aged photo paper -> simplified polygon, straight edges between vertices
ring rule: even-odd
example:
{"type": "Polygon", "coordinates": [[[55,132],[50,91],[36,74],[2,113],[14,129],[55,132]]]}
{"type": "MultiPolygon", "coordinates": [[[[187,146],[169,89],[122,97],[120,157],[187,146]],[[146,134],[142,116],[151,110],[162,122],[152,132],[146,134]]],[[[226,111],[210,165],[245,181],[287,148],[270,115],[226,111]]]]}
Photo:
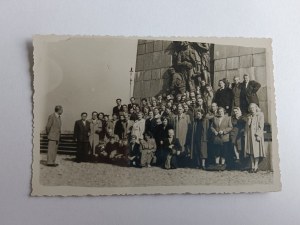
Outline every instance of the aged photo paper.
{"type": "Polygon", "coordinates": [[[277,134],[277,129],[272,54],[272,40],[267,38],[137,37],[36,35],[33,39],[34,53],[33,139],[32,188],[31,196],[79,196],[155,194],[188,194],[270,192],[281,190],[277,134]]]}

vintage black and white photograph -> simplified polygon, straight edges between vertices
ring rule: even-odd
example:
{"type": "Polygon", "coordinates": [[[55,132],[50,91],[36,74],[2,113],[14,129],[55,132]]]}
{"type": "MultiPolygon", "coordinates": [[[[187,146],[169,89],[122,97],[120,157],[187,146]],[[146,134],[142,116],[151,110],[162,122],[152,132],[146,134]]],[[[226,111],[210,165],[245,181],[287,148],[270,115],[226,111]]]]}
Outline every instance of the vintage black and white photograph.
{"type": "Polygon", "coordinates": [[[34,134],[32,194],[36,196],[49,195],[86,195],[151,194],[268,192],[281,190],[277,136],[271,40],[260,38],[174,38],[87,36],[40,36],[34,36],[34,134]]]}

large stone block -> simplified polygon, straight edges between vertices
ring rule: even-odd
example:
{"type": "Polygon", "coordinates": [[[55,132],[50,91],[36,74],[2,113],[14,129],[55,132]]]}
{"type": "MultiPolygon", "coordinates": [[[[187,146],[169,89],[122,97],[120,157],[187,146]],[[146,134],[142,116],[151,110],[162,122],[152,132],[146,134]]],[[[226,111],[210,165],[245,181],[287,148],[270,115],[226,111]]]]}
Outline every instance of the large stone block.
{"type": "Polygon", "coordinates": [[[148,70],[144,72],[143,80],[151,80],[152,78],[152,74],[151,70],[148,70]]]}
{"type": "Polygon", "coordinates": [[[227,58],[227,68],[225,69],[230,70],[239,68],[239,57],[234,57],[230,58],[227,58]]]}
{"type": "Polygon", "coordinates": [[[260,67],[255,67],[254,70],[255,80],[260,83],[263,87],[266,86],[267,86],[267,80],[266,67],[264,66],[260,67]]]}
{"type": "Polygon", "coordinates": [[[135,72],[135,76],[134,81],[139,81],[143,80],[143,77],[144,71],[139,71],[141,72],[135,72]]]}
{"type": "Polygon", "coordinates": [[[136,59],[136,67],[135,71],[139,71],[144,70],[144,55],[138,55],[136,59]]]}
{"type": "Polygon", "coordinates": [[[143,88],[144,94],[143,92],[144,95],[143,96],[147,97],[151,97],[151,81],[144,81],[144,86],[143,84],[144,88],[143,86],[144,90],[143,88]]]}
{"type": "Polygon", "coordinates": [[[146,40],[138,40],[138,44],[142,44],[146,43],[146,40]]]}
{"type": "Polygon", "coordinates": [[[226,46],[224,45],[215,45],[214,48],[214,59],[218,59],[227,58],[226,51],[226,46]]]}
{"type": "Polygon", "coordinates": [[[133,96],[136,97],[137,97],[141,96],[142,92],[141,94],[141,82],[139,81],[135,81],[137,82],[134,82],[133,92],[133,96]]]}
{"type": "Polygon", "coordinates": [[[144,44],[139,44],[137,48],[137,53],[138,55],[143,54],[144,54],[146,49],[146,45],[144,44]]]}
{"type": "Polygon", "coordinates": [[[172,66],[172,55],[167,54],[163,52],[162,53],[162,62],[161,66],[164,67],[168,67],[172,66]]]}
{"type": "Polygon", "coordinates": [[[253,52],[253,48],[249,47],[245,47],[239,46],[239,51],[238,52],[239,56],[246,55],[251,55],[253,52]]]}
{"type": "Polygon", "coordinates": [[[251,80],[255,80],[254,73],[254,67],[251,67],[247,68],[240,68],[238,69],[240,78],[243,82],[243,78],[244,74],[248,74],[250,79],[251,80]]]}
{"type": "Polygon", "coordinates": [[[266,64],[266,57],[265,53],[262,53],[258,54],[254,54],[253,57],[253,66],[265,66],[266,64]]]}
{"type": "Polygon", "coordinates": [[[226,78],[232,83],[233,82],[233,78],[237,76],[239,77],[239,70],[237,69],[233,69],[235,70],[227,70],[226,78]]]}
{"type": "Polygon", "coordinates": [[[152,69],[153,61],[153,53],[147,53],[149,54],[142,55],[140,56],[144,56],[144,70],[147,70],[152,69]]]}
{"type": "Polygon", "coordinates": [[[163,47],[163,43],[162,42],[164,41],[159,41],[161,40],[157,41],[154,41],[154,51],[162,51],[163,47]]]}
{"type": "Polygon", "coordinates": [[[266,122],[269,123],[272,121],[269,121],[268,114],[268,106],[267,101],[259,101],[259,106],[261,110],[264,114],[264,119],[266,124],[266,122]]]}
{"type": "Polygon", "coordinates": [[[262,53],[266,52],[265,51],[265,48],[253,48],[253,54],[262,53]]]}
{"type": "Polygon", "coordinates": [[[161,79],[161,75],[160,71],[162,70],[159,69],[156,69],[152,70],[152,76],[151,74],[152,80],[156,80],[161,79]]]}
{"type": "Polygon", "coordinates": [[[217,59],[219,60],[215,60],[214,63],[214,71],[221,71],[226,70],[226,59],[217,59]]]}
{"type": "Polygon", "coordinates": [[[163,46],[163,50],[169,49],[170,45],[172,42],[173,41],[162,41],[163,46]]]}
{"type": "Polygon", "coordinates": [[[226,57],[231,57],[238,56],[239,54],[239,47],[237,46],[226,46],[226,57]]]}
{"type": "Polygon", "coordinates": [[[219,80],[220,80],[227,77],[227,71],[223,70],[225,71],[220,71],[214,72],[214,82],[213,86],[214,90],[217,90],[219,88],[218,85],[219,80]]]}
{"type": "Polygon", "coordinates": [[[240,67],[243,68],[252,67],[252,55],[243,55],[245,56],[241,56],[240,59],[240,67]]]}
{"type": "Polygon", "coordinates": [[[159,80],[151,80],[151,92],[150,96],[155,96],[162,90],[161,81],[159,80]]]}
{"type": "Polygon", "coordinates": [[[159,52],[155,52],[151,53],[153,54],[153,61],[152,68],[161,68],[163,63],[162,57],[162,53],[161,51],[159,52]]]}
{"type": "Polygon", "coordinates": [[[146,45],[146,53],[150,53],[153,52],[154,48],[154,42],[147,42],[146,45]]]}
{"type": "Polygon", "coordinates": [[[259,99],[259,101],[267,101],[267,87],[262,87],[258,90],[257,95],[259,99]]]}

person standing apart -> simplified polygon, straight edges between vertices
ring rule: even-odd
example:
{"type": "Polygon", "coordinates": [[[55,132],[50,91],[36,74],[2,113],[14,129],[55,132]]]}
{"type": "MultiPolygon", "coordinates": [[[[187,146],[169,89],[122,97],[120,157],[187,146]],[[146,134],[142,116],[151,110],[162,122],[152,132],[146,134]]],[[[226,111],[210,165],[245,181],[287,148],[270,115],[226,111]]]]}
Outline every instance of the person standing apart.
{"type": "Polygon", "coordinates": [[[81,114],[81,120],[77,120],[75,123],[74,128],[74,139],[77,143],[77,149],[76,160],[78,163],[83,162],[87,162],[88,160],[88,153],[90,149],[89,140],[90,133],[91,131],[90,126],[90,122],[86,120],[87,116],[87,114],[88,113],[84,112],[82,113],[81,114]]]}
{"type": "Polygon", "coordinates": [[[62,126],[61,120],[61,116],[63,112],[63,107],[59,105],[58,105],[56,106],[55,107],[55,111],[53,114],[49,115],[48,120],[46,127],[46,131],[48,138],[48,143],[47,162],[47,166],[55,167],[59,165],[55,163],[58,147],[61,131],[61,124],[62,126]]]}
{"type": "Polygon", "coordinates": [[[259,159],[266,157],[266,155],[264,145],[264,115],[260,110],[258,106],[254,103],[249,104],[249,110],[250,114],[248,115],[246,124],[245,129],[245,155],[250,156],[251,162],[251,168],[249,172],[254,173],[258,172],[258,167],[259,159]]]}

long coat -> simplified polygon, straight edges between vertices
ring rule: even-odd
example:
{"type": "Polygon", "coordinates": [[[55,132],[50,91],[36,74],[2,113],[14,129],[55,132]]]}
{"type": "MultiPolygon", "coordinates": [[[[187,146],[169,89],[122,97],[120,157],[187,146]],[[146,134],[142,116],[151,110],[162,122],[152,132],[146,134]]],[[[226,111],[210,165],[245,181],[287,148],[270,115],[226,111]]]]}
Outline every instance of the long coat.
{"type": "Polygon", "coordinates": [[[261,84],[253,80],[250,80],[247,87],[245,82],[242,83],[241,88],[241,110],[244,112],[246,112],[250,103],[254,103],[258,105],[259,105],[259,100],[257,95],[257,91],[260,89],[261,85],[261,84]]]}
{"type": "Polygon", "coordinates": [[[192,134],[192,142],[191,140],[192,145],[191,149],[192,149],[190,157],[191,157],[192,160],[196,155],[200,155],[200,158],[204,159],[207,158],[207,148],[208,136],[209,124],[209,120],[205,118],[201,119],[195,119],[193,123],[192,134]]]}
{"type": "Polygon", "coordinates": [[[78,120],[75,122],[74,129],[74,138],[75,140],[76,138],[77,142],[89,142],[90,126],[90,122],[88,121],[87,120],[85,126],[82,120],[78,120]]]}
{"type": "Polygon", "coordinates": [[[231,119],[233,127],[233,128],[231,132],[230,133],[230,139],[233,145],[234,144],[239,152],[240,151],[241,151],[243,147],[244,139],[244,133],[245,129],[246,119],[244,116],[239,117],[238,119],[234,116],[233,115],[231,119]]]}
{"type": "Polygon", "coordinates": [[[233,83],[232,86],[231,90],[232,92],[232,107],[240,107],[241,88],[242,84],[240,83],[237,84],[233,83]]]}
{"type": "Polygon", "coordinates": [[[264,157],[266,156],[265,152],[264,143],[264,114],[261,112],[257,112],[256,114],[248,116],[245,128],[245,154],[252,155],[256,158],[259,157],[264,157]],[[259,141],[256,140],[256,135],[259,139],[259,141]]]}
{"type": "Polygon", "coordinates": [[[221,88],[217,90],[214,97],[214,102],[216,102],[219,107],[223,107],[225,109],[229,112],[231,112],[232,94],[230,89],[228,88],[221,89],[221,88]],[[226,109],[226,107],[229,107],[229,109],[226,109]]]}
{"type": "Polygon", "coordinates": [[[55,141],[59,141],[60,136],[61,132],[61,122],[60,117],[59,117],[54,113],[50,115],[49,114],[48,121],[46,127],[46,132],[48,136],[48,139],[51,140],[55,141]]]}
{"type": "Polygon", "coordinates": [[[95,153],[95,149],[96,147],[99,143],[100,139],[99,138],[99,134],[102,128],[102,124],[100,120],[91,120],[93,119],[89,120],[90,124],[90,133],[89,140],[91,148],[93,153],[95,153]]]}
{"type": "Polygon", "coordinates": [[[190,140],[191,122],[190,118],[187,114],[183,113],[181,116],[179,115],[176,116],[174,120],[175,136],[177,138],[178,138],[181,145],[186,147],[187,148],[190,144],[190,140]]]}
{"type": "Polygon", "coordinates": [[[214,117],[211,126],[211,131],[214,133],[212,134],[216,137],[214,134],[216,132],[222,131],[225,132],[221,135],[216,135],[219,136],[221,138],[222,142],[229,142],[230,138],[229,135],[233,127],[232,125],[231,118],[225,115],[224,116],[220,124],[220,117],[214,117]]]}

